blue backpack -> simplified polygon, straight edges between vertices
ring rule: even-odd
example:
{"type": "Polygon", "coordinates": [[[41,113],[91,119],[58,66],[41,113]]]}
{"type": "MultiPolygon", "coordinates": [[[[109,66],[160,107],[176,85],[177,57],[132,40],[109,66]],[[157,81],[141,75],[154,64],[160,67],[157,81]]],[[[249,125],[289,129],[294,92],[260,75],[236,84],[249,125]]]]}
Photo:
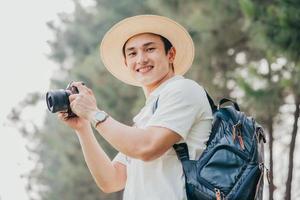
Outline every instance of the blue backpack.
{"type": "MultiPolygon", "coordinates": [[[[186,182],[186,191],[188,200],[245,200],[262,199],[263,195],[264,159],[264,154],[263,145],[266,141],[262,127],[251,117],[247,117],[243,112],[241,112],[237,103],[229,99],[224,98],[220,101],[218,106],[215,105],[211,97],[206,93],[213,112],[213,121],[212,130],[206,148],[198,160],[189,160],[188,145],[185,143],[176,144],[172,147],[175,149],[178,158],[182,164],[186,182]],[[227,102],[231,102],[233,106],[220,107],[227,102]]],[[[153,113],[158,105],[158,98],[153,108],[153,113]]]]}

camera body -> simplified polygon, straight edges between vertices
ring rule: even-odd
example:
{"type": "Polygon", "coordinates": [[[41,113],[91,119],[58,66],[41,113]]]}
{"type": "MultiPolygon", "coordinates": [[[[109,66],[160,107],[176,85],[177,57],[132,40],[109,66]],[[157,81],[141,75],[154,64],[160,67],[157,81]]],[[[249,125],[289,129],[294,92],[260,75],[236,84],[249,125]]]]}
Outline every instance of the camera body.
{"type": "Polygon", "coordinates": [[[71,108],[70,107],[69,96],[72,94],[78,94],[79,92],[76,86],[71,86],[72,81],[71,83],[69,83],[66,89],[52,90],[47,92],[46,95],[46,100],[47,106],[49,111],[53,113],[60,112],[64,112],[68,114],[67,117],[76,117],[76,114],[72,112],[71,108]]]}

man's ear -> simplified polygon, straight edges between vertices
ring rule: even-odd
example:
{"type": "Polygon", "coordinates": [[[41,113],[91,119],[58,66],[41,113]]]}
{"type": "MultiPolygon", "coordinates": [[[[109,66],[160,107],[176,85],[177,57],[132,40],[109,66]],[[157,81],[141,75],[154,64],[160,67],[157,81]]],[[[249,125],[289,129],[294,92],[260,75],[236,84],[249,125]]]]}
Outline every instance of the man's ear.
{"type": "Polygon", "coordinates": [[[124,59],[124,63],[126,66],[127,68],[127,62],[125,57],[124,59]]]}
{"type": "Polygon", "coordinates": [[[176,55],[176,51],[175,47],[171,47],[168,52],[168,58],[170,63],[173,63],[176,55]]]}

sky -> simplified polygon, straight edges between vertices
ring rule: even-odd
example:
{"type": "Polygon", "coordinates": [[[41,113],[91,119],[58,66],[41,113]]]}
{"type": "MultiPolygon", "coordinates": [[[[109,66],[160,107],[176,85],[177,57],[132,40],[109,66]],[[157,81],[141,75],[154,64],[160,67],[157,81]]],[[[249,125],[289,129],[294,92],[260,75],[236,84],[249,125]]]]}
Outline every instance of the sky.
{"type": "MultiPolygon", "coordinates": [[[[29,200],[25,190],[26,178],[21,177],[33,167],[33,162],[30,161],[28,152],[26,148],[27,141],[23,138],[14,125],[7,120],[7,116],[12,108],[24,99],[28,93],[37,92],[45,93],[49,88],[50,78],[53,72],[58,69],[58,66],[47,58],[50,51],[47,41],[53,39],[53,33],[46,27],[46,22],[52,20],[57,20],[57,13],[62,12],[71,12],[74,8],[71,0],[53,0],[49,1],[43,0],[29,0],[25,1],[19,0],[11,0],[7,1],[0,1],[0,70],[0,89],[1,93],[0,108],[0,200],[29,200]]],[[[27,113],[27,119],[34,119],[37,124],[41,124],[44,115],[46,111],[46,104],[41,103],[27,113]]]]}

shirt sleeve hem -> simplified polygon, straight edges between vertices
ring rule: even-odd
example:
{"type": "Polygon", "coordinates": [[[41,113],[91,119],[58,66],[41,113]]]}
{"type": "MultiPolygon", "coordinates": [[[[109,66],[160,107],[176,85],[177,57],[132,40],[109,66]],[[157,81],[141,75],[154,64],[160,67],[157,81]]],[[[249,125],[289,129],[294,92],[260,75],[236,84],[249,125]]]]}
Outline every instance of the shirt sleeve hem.
{"type": "Polygon", "coordinates": [[[166,123],[150,123],[152,124],[148,124],[147,127],[152,126],[161,127],[169,129],[181,136],[184,140],[186,140],[187,134],[183,133],[185,132],[179,129],[179,128],[166,123]]]}
{"type": "Polygon", "coordinates": [[[118,156],[117,154],[113,160],[113,162],[118,162],[126,166],[127,166],[128,162],[126,160],[125,156],[120,154],[120,156],[118,153],[118,156]]]}

